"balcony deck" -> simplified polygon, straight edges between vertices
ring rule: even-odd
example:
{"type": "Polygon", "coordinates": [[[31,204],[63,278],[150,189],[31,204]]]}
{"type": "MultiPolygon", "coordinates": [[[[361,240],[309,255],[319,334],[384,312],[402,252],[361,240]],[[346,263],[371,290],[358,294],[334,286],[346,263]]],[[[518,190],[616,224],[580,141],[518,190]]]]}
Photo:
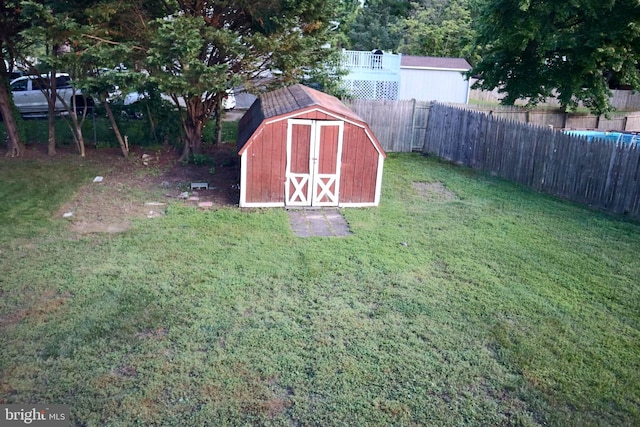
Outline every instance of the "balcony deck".
{"type": "Polygon", "coordinates": [[[401,54],[378,53],[363,51],[348,51],[344,50],[340,67],[348,71],[348,74],[342,77],[343,84],[345,88],[354,98],[369,99],[397,99],[398,95],[400,80],[400,76],[401,54]]]}
{"type": "Polygon", "coordinates": [[[400,72],[401,54],[377,53],[365,51],[352,51],[344,50],[342,64],[345,68],[354,69],[361,69],[382,71],[389,72],[400,72]]]}

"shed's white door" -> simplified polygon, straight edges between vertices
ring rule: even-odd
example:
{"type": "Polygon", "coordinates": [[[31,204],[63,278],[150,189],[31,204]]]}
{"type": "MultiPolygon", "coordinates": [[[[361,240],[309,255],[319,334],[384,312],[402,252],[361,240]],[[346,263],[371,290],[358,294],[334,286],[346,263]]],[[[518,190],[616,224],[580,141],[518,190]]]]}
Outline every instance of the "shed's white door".
{"type": "Polygon", "coordinates": [[[344,124],[340,121],[322,121],[295,119],[289,119],[287,135],[287,160],[285,189],[286,205],[291,206],[338,206],[339,197],[340,160],[342,148],[344,124]]]}

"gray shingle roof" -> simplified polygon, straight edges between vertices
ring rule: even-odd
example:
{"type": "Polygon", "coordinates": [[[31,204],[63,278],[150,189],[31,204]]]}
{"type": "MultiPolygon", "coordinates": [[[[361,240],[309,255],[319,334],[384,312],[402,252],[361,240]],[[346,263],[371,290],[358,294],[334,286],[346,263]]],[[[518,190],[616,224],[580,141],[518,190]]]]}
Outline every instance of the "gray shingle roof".
{"type": "Polygon", "coordinates": [[[451,70],[470,70],[471,68],[470,64],[463,58],[432,57],[424,56],[418,56],[402,55],[401,62],[401,67],[424,68],[451,70]]]}
{"type": "Polygon", "coordinates": [[[337,98],[300,84],[290,86],[262,94],[252,105],[239,122],[238,150],[240,150],[258,128],[264,120],[316,107],[326,110],[342,118],[364,123],[364,120],[352,111],[337,98]]]}

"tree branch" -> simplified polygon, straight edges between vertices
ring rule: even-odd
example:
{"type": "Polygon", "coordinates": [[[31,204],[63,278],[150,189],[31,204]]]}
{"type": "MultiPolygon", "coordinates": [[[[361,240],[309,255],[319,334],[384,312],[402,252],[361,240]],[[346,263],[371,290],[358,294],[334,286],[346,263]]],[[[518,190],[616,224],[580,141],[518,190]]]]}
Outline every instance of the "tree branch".
{"type": "MultiPolygon", "coordinates": [[[[116,42],[99,37],[87,34],[82,34],[82,38],[83,37],[98,41],[98,42],[105,43],[113,45],[120,45],[124,43],[122,43],[116,42]]],[[[147,50],[143,48],[138,46],[131,46],[133,50],[145,51],[147,50]]]]}

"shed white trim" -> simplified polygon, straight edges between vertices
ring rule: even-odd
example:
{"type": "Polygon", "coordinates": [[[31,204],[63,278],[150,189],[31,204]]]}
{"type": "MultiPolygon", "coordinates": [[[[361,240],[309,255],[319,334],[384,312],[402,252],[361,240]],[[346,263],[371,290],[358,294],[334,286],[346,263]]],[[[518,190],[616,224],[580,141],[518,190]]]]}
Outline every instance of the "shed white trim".
{"type": "Polygon", "coordinates": [[[282,202],[257,202],[253,203],[245,203],[240,205],[240,207],[245,208],[262,208],[281,207],[285,207],[285,204],[282,202]]]}
{"type": "Polygon", "coordinates": [[[384,160],[384,156],[380,155],[379,154],[378,161],[378,165],[376,181],[375,196],[375,200],[374,204],[377,205],[379,204],[381,195],[382,179],[383,168],[384,160]]]}
{"type": "Polygon", "coordinates": [[[240,188],[240,192],[239,207],[243,207],[247,206],[246,202],[246,198],[247,178],[246,179],[247,171],[247,156],[243,155],[241,157],[241,165],[240,188]]]}
{"type": "Polygon", "coordinates": [[[306,114],[310,112],[320,112],[335,118],[335,119],[355,125],[361,128],[366,128],[366,126],[360,123],[345,118],[341,116],[326,110],[319,108],[313,108],[311,109],[305,109],[294,112],[284,116],[278,116],[272,119],[268,119],[262,124],[271,124],[276,122],[293,118],[298,117],[301,115],[306,114]]]}

